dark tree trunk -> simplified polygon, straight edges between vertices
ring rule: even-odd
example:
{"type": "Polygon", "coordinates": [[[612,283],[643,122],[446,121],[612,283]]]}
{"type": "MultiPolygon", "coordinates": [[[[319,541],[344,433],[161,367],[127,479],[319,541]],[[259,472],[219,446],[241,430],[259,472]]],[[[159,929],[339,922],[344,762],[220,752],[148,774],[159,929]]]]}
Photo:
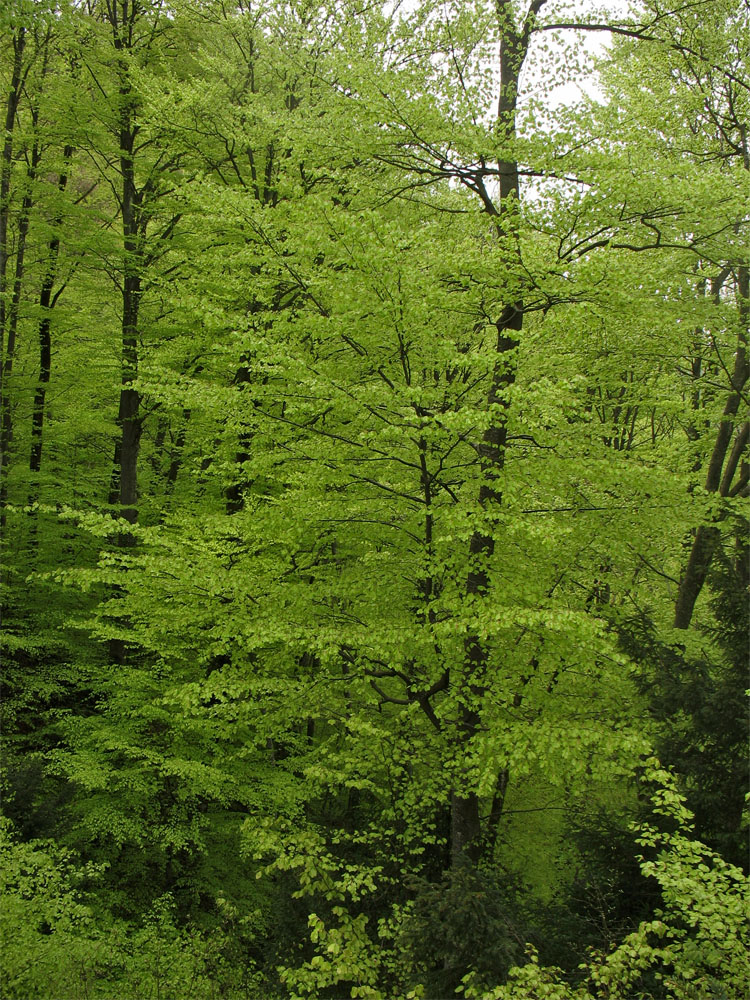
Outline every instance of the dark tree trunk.
{"type": "MultiPolygon", "coordinates": [[[[731,382],[731,391],[727,399],[711,456],[705,482],[705,491],[725,497],[733,494],[733,479],[742,454],[747,445],[747,431],[744,423],[739,429],[727,462],[727,456],[734,429],[734,421],[741,403],[743,390],[750,374],[747,355],[748,321],[750,317],[750,271],[746,265],[738,267],[737,278],[738,310],[740,327],[731,382]]],[[[719,534],[718,528],[712,525],[702,525],[697,528],[686,567],[681,579],[675,604],[674,628],[687,629],[691,622],[696,602],[708,575],[719,534]]]]}
{"type": "Polygon", "coordinates": [[[182,462],[184,449],[191,412],[188,407],[183,410],[183,419],[176,436],[173,447],[170,453],[170,462],[166,476],[165,492],[166,496],[170,496],[174,489],[182,462]]]}
{"type": "Polygon", "coordinates": [[[22,86],[26,73],[23,69],[23,58],[26,41],[26,30],[22,26],[13,37],[13,50],[14,54],[10,85],[6,105],[5,126],[2,159],[0,163],[0,355],[4,355],[6,327],[6,280],[8,260],[8,234],[10,207],[10,190],[13,156],[13,135],[22,86]]]}
{"type": "MultiPolygon", "coordinates": [[[[252,434],[245,432],[241,432],[239,438],[239,447],[235,455],[235,462],[237,469],[235,481],[228,486],[225,492],[225,508],[228,515],[239,513],[244,508],[244,491],[249,485],[242,470],[243,464],[250,459],[250,452],[252,441],[252,434]]],[[[249,384],[251,380],[251,372],[245,363],[246,359],[242,359],[242,364],[235,374],[232,385],[241,386],[249,384]]]]}
{"type": "MultiPolygon", "coordinates": [[[[23,282],[26,244],[33,201],[33,185],[41,157],[38,139],[36,134],[27,173],[27,189],[21,204],[21,210],[19,219],[12,295],[9,308],[5,317],[5,332],[7,337],[2,367],[2,392],[0,396],[0,525],[4,526],[7,497],[7,473],[13,436],[13,410],[10,395],[10,385],[15,357],[17,331],[23,282]]],[[[38,114],[34,111],[32,116],[35,133],[38,114]]]]}
{"type": "MultiPolygon", "coordinates": [[[[53,223],[54,234],[48,245],[47,269],[42,283],[39,300],[42,317],[38,328],[39,350],[39,378],[33,402],[30,457],[29,468],[32,473],[40,473],[41,467],[46,398],[46,394],[51,375],[51,310],[56,300],[51,296],[56,278],[60,241],[59,230],[62,224],[62,216],[60,212],[53,223]]],[[[63,153],[65,166],[58,179],[58,189],[61,195],[66,188],[68,177],[68,166],[73,153],[73,146],[66,146],[63,153]]]]}
{"type": "MultiPolygon", "coordinates": [[[[134,526],[138,518],[138,463],[142,425],[140,408],[141,396],[134,384],[138,375],[139,353],[139,315],[142,291],[143,247],[146,225],[142,209],[143,192],[137,189],[135,173],[135,149],[139,129],[128,63],[123,58],[119,64],[119,140],[121,184],[120,205],[123,242],[121,350],[121,382],[117,421],[119,435],[115,448],[115,457],[110,492],[110,502],[119,508],[119,517],[134,526]]],[[[120,54],[132,48],[134,23],[140,13],[137,5],[111,3],[107,6],[115,50],[120,54]]],[[[115,662],[123,662],[126,644],[119,638],[110,641],[110,654],[115,662]]],[[[119,532],[117,543],[122,549],[135,545],[135,535],[128,530],[119,532]]]]}
{"type": "MultiPolygon", "coordinates": [[[[523,302],[517,298],[506,304],[496,322],[497,334],[493,375],[487,397],[487,406],[499,414],[484,433],[478,449],[482,478],[478,497],[485,524],[473,533],[470,542],[466,593],[468,597],[485,597],[489,590],[489,562],[495,551],[494,525],[496,512],[502,502],[499,478],[504,466],[507,437],[508,392],[516,377],[516,350],[523,324],[523,302]]],[[[519,31],[514,25],[512,8],[508,0],[499,0],[497,6],[502,40],[500,54],[500,88],[497,111],[497,130],[501,140],[510,141],[514,138],[519,80],[535,18],[546,0],[534,0],[523,26],[519,31]]],[[[458,776],[451,792],[451,863],[453,868],[478,863],[483,847],[479,797],[468,774],[458,776]]],[[[461,701],[456,730],[457,749],[459,753],[470,745],[481,722],[481,704],[486,688],[488,649],[477,635],[468,635],[465,642],[464,676],[460,680],[461,701]]],[[[485,210],[494,218],[498,239],[508,242],[508,253],[516,260],[520,251],[515,240],[516,218],[519,202],[519,178],[517,161],[499,161],[499,203],[495,205],[482,182],[478,183],[485,210]]],[[[494,809],[491,820],[497,825],[501,810],[494,809]]]]}

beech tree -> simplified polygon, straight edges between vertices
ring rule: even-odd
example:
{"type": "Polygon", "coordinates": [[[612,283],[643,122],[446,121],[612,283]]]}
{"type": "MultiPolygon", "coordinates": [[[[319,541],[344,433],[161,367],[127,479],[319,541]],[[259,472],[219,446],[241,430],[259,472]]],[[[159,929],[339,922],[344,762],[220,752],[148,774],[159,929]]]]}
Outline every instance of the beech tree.
{"type": "Polygon", "coordinates": [[[4,507],[7,502],[7,468],[13,436],[14,403],[10,389],[17,352],[17,338],[21,308],[28,236],[45,141],[40,132],[40,100],[50,62],[50,43],[53,27],[50,19],[33,20],[23,15],[10,19],[12,67],[7,91],[3,153],[0,184],[0,345],[2,356],[2,392],[0,396],[0,496],[3,508],[2,520],[5,525],[4,507]],[[22,173],[23,178],[17,186],[12,183],[14,172],[17,178],[22,173]]]}
{"type": "MultiPolygon", "coordinates": [[[[718,739],[715,706],[725,693],[739,716],[737,630],[730,626],[744,559],[746,322],[745,13],[729,3],[672,10],[649,0],[625,18],[585,15],[552,0],[473,6],[439,0],[403,12],[384,5],[101,4],[70,12],[87,86],[77,128],[59,148],[47,181],[51,194],[29,299],[51,294],[59,261],[73,272],[72,198],[95,177],[102,199],[79,207],[103,227],[64,293],[85,312],[104,301],[95,346],[110,345],[110,375],[96,387],[96,403],[118,419],[86,454],[93,478],[59,510],[66,557],[37,564],[33,584],[58,597],[80,589],[74,624],[92,636],[66,664],[66,695],[17,712],[44,791],[26,794],[16,768],[9,813],[25,837],[51,833],[102,870],[94,911],[136,927],[146,914],[174,949],[191,921],[225,958],[174,965],[176,981],[266,996],[619,995],[690,996],[690,981],[739,996],[741,873],[722,860],[695,778],[736,764],[737,738],[718,739]],[[552,31],[606,32],[615,39],[600,63],[601,97],[552,111],[528,71],[552,31]],[[633,904],[612,931],[604,912],[627,863],[619,851],[644,855],[630,866],[633,904]],[[609,839],[596,863],[575,838],[576,824],[609,839]],[[594,905],[604,913],[592,937],[577,933],[594,905]],[[39,799],[60,796],[46,828],[39,818],[39,799]],[[695,808],[701,843],[680,794],[695,808]],[[702,761],[675,746],[704,746],[702,761]]],[[[83,915],[71,909],[69,862],[55,849],[8,840],[11,865],[41,870],[51,857],[66,874],[38,899],[69,914],[82,964],[94,961],[83,915]]],[[[734,818],[725,844],[735,844],[737,795],[722,788],[721,801],[734,818]]],[[[30,397],[29,445],[36,448],[39,404],[30,397]]],[[[61,371],[82,356],[61,338],[61,371]]],[[[37,395],[49,380],[49,363],[40,355],[37,395]]]]}
{"type": "MultiPolygon", "coordinates": [[[[578,160],[587,194],[570,205],[556,196],[546,145],[527,146],[528,172],[551,177],[551,201],[520,212],[513,129],[520,60],[540,6],[524,22],[495,24],[506,58],[500,125],[480,126],[487,82],[480,72],[488,21],[464,21],[460,35],[438,7],[386,37],[383,26],[353,21],[345,50],[386,51],[394,66],[375,77],[357,74],[337,52],[317,70],[338,97],[336,135],[356,135],[362,164],[355,171],[353,146],[322,139],[325,166],[302,156],[290,141],[289,167],[316,182],[306,198],[264,212],[238,188],[222,197],[222,225],[251,255],[254,305],[227,354],[244,362],[232,422],[244,428],[244,503],[231,509],[231,527],[201,521],[188,535],[217,538],[212,571],[207,570],[205,541],[183,550],[185,579],[201,567],[225,610],[199,616],[211,638],[200,645],[211,676],[186,694],[192,712],[206,699],[232,714],[247,700],[258,747],[270,745],[275,771],[318,782],[315,800],[346,786],[343,838],[367,853],[348,877],[315,819],[290,797],[281,822],[277,799],[264,834],[253,821],[250,844],[278,870],[296,869],[305,893],[336,912],[314,922],[314,940],[357,949],[366,945],[367,912],[344,909],[343,900],[376,887],[405,869],[435,877],[494,854],[508,783],[556,755],[567,761],[553,780],[567,782],[615,756],[624,774],[647,745],[623,708],[621,736],[612,743],[611,719],[634,693],[600,616],[642,553],[616,552],[643,502],[676,504],[678,492],[655,463],[666,453],[646,404],[665,384],[624,386],[617,365],[629,366],[633,340],[622,336],[618,356],[595,389],[631,412],[621,427],[613,404],[592,435],[590,386],[557,372],[536,390],[538,356],[517,337],[526,316],[531,344],[550,344],[548,328],[575,353],[574,329],[617,301],[614,281],[591,295],[601,271],[596,252],[609,246],[617,277],[636,286],[632,255],[651,251],[661,280],[681,259],[651,245],[653,221],[666,211],[631,188],[607,211],[612,192],[595,143],[578,160]],[[607,689],[593,729],[558,707],[590,692],[593,676],[607,689]],[[456,83],[443,63],[407,61],[417,38],[422,51],[455,59],[467,110],[461,119],[450,104],[456,83]],[[384,776],[373,758],[372,742],[402,777],[384,798],[384,776]],[[389,816],[399,816],[390,858],[377,845],[389,816]],[[288,717],[288,701],[296,689],[308,721],[288,717]],[[559,529],[538,529],[539,517],[572,515],[559,529]],[[649,457],[632,459],[641,435],[651,444],[649,457]],[[542,454],[526,505],[527,469],[542,454]],[[600,515],[592,529],[572,520],[583,512],[600,515]],[[493,182],[511,184],[498,202],[493,182]],[[505,469],[513,440],[520,456],[505,469]]],[[[183,589],[170,614],[149,625],[142,642],[161,651],[194,622],[201,585],[183,589]]],[[[334,967],[311,962],[284,974],[294,989],[318,989],[341,980],[334,967]]],[[[172,542],[144,580],[130,587],[140,617],[163,567],[173,574],[172,542]]],[[[446,983],[464,960],[445,943],[446,983]]],[[[192,411],[208,375],[204,371],[184,397],[192,411]]],[[[617,315],[606,320],[609,339],[628,324],[617,315]]],[[[657,287],[651,283],[637,294],[644,301],[657,287]]]]}

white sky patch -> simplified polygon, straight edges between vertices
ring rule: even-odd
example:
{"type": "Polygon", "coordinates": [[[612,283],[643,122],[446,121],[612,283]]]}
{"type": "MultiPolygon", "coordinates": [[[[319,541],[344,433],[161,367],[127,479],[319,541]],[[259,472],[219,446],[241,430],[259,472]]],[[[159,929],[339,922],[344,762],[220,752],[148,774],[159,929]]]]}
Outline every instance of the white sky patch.
{"type": "MultiPolygon", "coordinates": [[[[594,60],[604,54],[611,43],[612,35],[605,31],[589,31],[574,29],[539,31],[532,36],[529,52],[522,76],[521,104],[528,99],[541,100],[550,110],[579,102],[584,97],[601,98],[594,68],[594,60]]],[[[629,0],[610,0],[605,5],[592,3],[588,0],[562,0],[544,7],[539,18],[539,24],[575,21],[615,22],[627,17],[635,5],[629,0]]]]}

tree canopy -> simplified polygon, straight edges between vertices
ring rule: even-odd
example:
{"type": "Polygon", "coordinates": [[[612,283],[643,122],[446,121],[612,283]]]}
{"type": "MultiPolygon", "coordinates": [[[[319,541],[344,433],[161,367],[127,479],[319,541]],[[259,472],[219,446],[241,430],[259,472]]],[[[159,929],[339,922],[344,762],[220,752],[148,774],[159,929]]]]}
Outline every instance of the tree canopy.
{"type": "Polygon", "coordinates": [[[0,164],[0,498],[3,524],[4,806],[3,994],[9,997],[120,997],[623,998],[740,1000],[746,990],[748,505],[750,254],[750,11],[743,0],[636,0],[626,11],[561,0],[275,3],[163,0],[11,1],[0,15],[4,139],[0,164]],[[577,82],[579,97],[558,100],[564,81],[577,82]]]}

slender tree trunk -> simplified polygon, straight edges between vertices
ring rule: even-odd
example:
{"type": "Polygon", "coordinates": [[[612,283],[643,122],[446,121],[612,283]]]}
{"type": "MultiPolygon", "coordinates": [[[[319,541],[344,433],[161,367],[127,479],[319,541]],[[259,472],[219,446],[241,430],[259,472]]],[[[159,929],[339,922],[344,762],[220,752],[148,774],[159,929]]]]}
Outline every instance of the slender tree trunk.
{"type": "MultiPolygon", "coordinates": [[[[489,590],[488,564],[495,551],[493,528],[494,513],[503,501],[497,480],[504,466],[507,435],[508,390],[515,380],[515,361],[512,354],[517,345],[522,326],[522,304],[517,302],[506,308],[497,323],[496,364],[487,400],[488,406],[499,407],[499,419],[485,431],[479,451],[483,480],[479,492],[479,502],[487,521],[487,529],[475,530],[469,542],[470,570],[467,577],[466,596],[480,598],[487,595],[489,590]]],[[[458,738],[463,746],[469,745],[476,734],[481,720],[481,702],[486,685],[488,649],[477,635],[469,635],[465,642],[465,660],[466,680],[458,724],[458,738]]],[[[479,798],[474,790],[464,794],[453,789],[451,796],[451,826],[452,866],[456,867],[467,862],[477,864],[481,853],[482,841],[479,798]]],[[[499,822],[500,816],[496,811],[492,821],[499,822]]]]}
{"type": "MultiPolygon", "coordinates": [[[[140,394],[133,384],[138,374],[138,323],[140,299],[140,275],[136,270],[136,244],[132,234],[134,223],[134,208],[129,196],[123,198],[123,228],[125,236],[125,270],[122,301],[123,305],[121,369],[121,385],[117,421],[119,436],[115,448],[115,459],[110,496],[111,503],[119,504],[119,516],[133,526],[137,521],[138,477],[138,461],[142,424],[140,413],[140,394]]],[[[111,639],[109,653],[117,664],[125,661],[125,644],[122,639],[111,639]]],[[[135,546],[135,535],[129,531],[123,531],[118,534],[117,543],[122,549],[135,546]]],[[[128,176],[124,173],[124,189],[128,188],[128,176]]]]}
{"type": "MultiPolygon", "coordinates": [[[[61,209],[53,224],[53,235],[48,244],[47,268],[41,287],[39,302],[42,313],[38,331],[39,347],[39,378],[33,402],[30,457],[29,468],[32,473],[39,473],[41,469],[43,438],[47,388],[51,377],[51,311],[54,304],[52,292],[56,278],[60,243],[60,229],[63,217],[61,209]]],[[[59,175],[58,190],[62,196],[67,184],[69,164],[73,153],[73,147],[68,145],[63,150],[64,169],[59,175]]]]}
{"type": "MultiPolygon", "coordinates": [[[[5,526],[7,494],[7,473],[13,436],[13,410],[10,395],[10,385],[15,357],[17,332],[23,284],[26,245],[33,202],[33,186],[41,156],[36,134],[27,171],[27,188],[22,201],[18,227],[13,286],[10,305],[5,317],[5,329],[7,337],[2,367],[2,393],[0,397],[0,526],[5,526]]],[[[35,134],[39,113],[35,110],[32,115],[35,134]]]]}
{"type": "MultiPolygon", "coordinates": [[[[740,327],[731,382],[731,391],[725,405],[709,463],[705,484],[706,491],[725,497],[731,495],[733,478],[742,453],[747,445],[747,432],[744,424],[739,429],[727,463],[727,455],[734,430],[734,419],[739,411],[743,390],[750,375],[747,353],[748,341],[748,322],[750,318],[750,272],[746,264],[738,267],[737,278],[738,310],[740,327]]],[[[690,626],[695,606],[708,574],[719,535],[719,529],[713,525],[700,525],[696,531],[686,567],[681,579],[675,604],[674,628],[686,629],[690,626]]]]}
{"type": "Polygon", "coordinates": [[[175,441],[170,453],[170,463],[166,475],[165,496],[170,497],[174,489],[182,462],[188,427],[191,416],[191,409],[183,408],[183,419],[178,431],[175,441]]]}
{"type": "MultiPolygon", "coordinates": [[[[122,181],[122,195],[121,204],[124,258],[123,263],[122,312],[122,372],[118,419],[121,436],[119,463],[119,488],[120,516],[133,524],[137,519],[137,466],[141,432],[140,409],[140,394],[133,384],[138,376],[138,333],[141,286],[142,255],[139,238],[141,226],[139,193],[136,189],[134,155],[137,127],[134,120],[131,86],[125,66],[122,71],[120,90],[121,109],[120,130],[120,162],[122,181]]],[[[127,534],[121,538],[121,544],[133,545],[132,535],[127,534]]]]}
{"type": "MultiPolygon", "coordinates": [[[[244,490],[248,487],[244,474],[240,471],[244,463],[251,458],[252,434],[241,431],[239,437],[239,446],[235,456],[235,463],[238,471],[236,480],[228,486],[225,492],[225,505],[226,513],[230,515],[240,512],[244,506],[244,490]]],[[[250,384],[251,374],[243,359],[243,364],[236,372],[232,384],[238,386],[250,384]]]]}
{"type": "MultiPolygon", "coordinates": [[[[0,356],[4,356],[6,328],[6,280],[8,260],[8,238],[10,207],[10,190],[13,156],[13,135],[21,92],[21,88],[25,74],[23,70],[23,58],[26,41],[26,30],[21,26],[13,39],[14,58],[9,91],[6,103],[5,125],[2,159],[0,163],[0,356]]],[[[2,389],[2,381],[0,377],[0,393],[2,389]]]]}
{"type": "MultiPolygon", "coordinates": [[[[116,444],[109,500],[119,507],[119,517],[134,526],[138,518],[138,462],[142,425],[140,408],[141,396],[135,385],[138,374],[139,354],[139,317],[142,289],[143,250],[142,243],[145,233],[142,205],[143,192],[137,189],[135,174],[135,158],[136,140],[139,130],[126,53],[132,47],[134,23],[140,13],[137,5],[111,3],[107,6],[114,47],[119,56],[119,140],[121,184],[120,203],[123,244],[121,348],[121,378],[117,422],[119,434],[116,444]]],[[[112,639],[110,643],[110,654],[115,662],[122,663],[125,657],[125,645],[122,639],[112,639]]],[[[135,535],[129,531],[121,531],[116,542],[121,549],[135,546],[135,535]]]]}
{"type": "MultiPolygon", "coordinates": [[[[516,351],[523,324],[523,301],[518,296],[505,305],[496,323],[497,334],[494,369],[487,397],[487,407],[499,414],[484,433],[478,449],[482,479],[478,498],[485,524],[473,532],[469,548],[469,571],[466,584],[466,597],[480,599],[489,593],[489,563],[495,551],[494,522],[502,500],[499,478],[505,463],[509,390],[516,378],[516,351]]],[[[516,29],[509,0],[498,0],[497,6],[501,32],[500,69],[500,89],[497,112],[497,128],[500,141],[510,143],[515,137],[515,122],[519,80],[535,18],[546,0],[534,0],[522,29],[516,29]]],[[[453,869],[478,862],[482,851],[482,834],[479,797],[468,775],[459,775],[451,793],[451,862],[453,869]]],[[[481,722],[481,704],[486,688],[488,649],[477,634],[466,637],[463,677],[453,681],[460,683],[461,697],[456,734],[458,752],[471,745],[481,722]]],[[[502,160],[498,163],[499,183],[499,203],[497,207],[483,188],[482,193],[485,210],[494,218],[498,239],[509,241],[509,253],[515,257],[519,252],[514,236],[519,199],[518,166],[516,160],[502,160]]],[[[500,809],[493,810],[492,822],[499,822],[502,802],[500,798],[500,809]]],[[[504,788],[509,777],[504,770],[504,788]]]]}
{"type": "MultiPolygon", "coordinates": [[[[10,303],[7,302],[8,233],[10,212],[10,189],[13,155],[13,133],[21,94],[31,63],[23,64],[26,36],[25,29],[21,26],[13,37],[14,59],[10,89],[6,106],[6,129],[0,173],[0,354],[3,358],[0,373],[0,528],[5,526],[8,485],[7,477],[13,433],[13,411],[10,396],[10,386],[16,350],[16,340],[22,292],[26,246],[34,195],[33,187],[37,176],[41,155],[38,121],[39,117],[38,94],[30,103],[33,143],[26,173],[26,189],[21,204],[18,223],[13,286],[10,303]]],[[[47,72],[51,27],[38,43],[37,52],[42,52],[42,63],[39,87],[41,88],[47,72]]]]}

